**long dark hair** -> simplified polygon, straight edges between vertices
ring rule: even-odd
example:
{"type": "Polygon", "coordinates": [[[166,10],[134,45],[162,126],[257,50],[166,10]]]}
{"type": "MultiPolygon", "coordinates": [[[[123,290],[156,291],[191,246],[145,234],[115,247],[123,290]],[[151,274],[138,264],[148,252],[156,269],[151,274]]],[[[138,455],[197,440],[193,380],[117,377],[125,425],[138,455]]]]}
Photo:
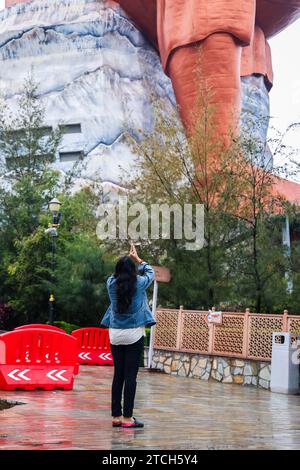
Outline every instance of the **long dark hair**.
{"type": "Polygon", "coordinates": [[[120,258],[116,265],[114,275],[116,279],[117,306],[118,313],[124,313],[128,308],[132,300],[136,287],[137,276],[135,264],[129,256],[125,256],[120,258]]]}

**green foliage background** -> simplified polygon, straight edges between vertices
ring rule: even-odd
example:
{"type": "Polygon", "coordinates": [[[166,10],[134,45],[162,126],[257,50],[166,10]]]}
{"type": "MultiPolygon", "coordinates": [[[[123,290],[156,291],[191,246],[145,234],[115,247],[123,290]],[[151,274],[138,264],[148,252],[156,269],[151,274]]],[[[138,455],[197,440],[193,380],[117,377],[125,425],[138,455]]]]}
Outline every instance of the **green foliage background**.
{"type": "MultiPolygon", "coordinates": [[[[131,190],[128,202],[143,202],[149,209],[152,203],[204,204],[205,213],[204,248],[197,251],[187,251],[182,240],[176,240],[172,232],[169,240],[142,241],[139,251],[141,257],[154,264],[163,264],[171,269],[172,283],[159,285],[158,306],[177,308],[181,305],[190,309],[208,309],[214,305],[225,310],[245,310],[282,313],[284,307],[295,313],[300,313],[300,242],[295,239],[291,253],[285,252],[282,246],[281,231],[286,212],[295,228],[300,225],[298,208],[280,203],[280,211],[273,210],[270,194],[273,178],[266,169],[257,170],[257,161],[261,150],[254,145],[249,133],[242,153],[241,142],[228,149],[212,145],[214,131],[209,125],[211,111],[207,110],[204,102],[195,137],[189,140],[185,138],[176,113],[157,110],[153,131],[132,146],[137,156],[136,171],[124,177],[131,190]],[[211,153],[218,153],[218,165],[214,170],[208,164],[211,153]],[[286,285],[293,278],[293,291],[289,292],[286,285]],[[248,153],[247,163],[239,156],[248,153]]],[[[99,326],[101,318],[108,306],[106,279],[112,273],[117,257],[128,253],[128,241],[102,242],[96,237],[97,208],[104,199],[101,189],[95,184],[76,192],[71,191],[73,178],[81,168],[74,168],[64,177],[48,165],[55,160],[61,137],[60,128],[45,132],[45,113],[37,98],[37,86],[32,78],[26,81],[20,98],[18,112],[14,115],[0,98],[0,326],[5,330],[24,323],[47,322],[49,293],[55,293],[55,323],[70,332],[80,326],[99,326]],[[62,202],[62,218],[55,241],[55,264],[52,270],[52,240],[45,231],[53,219],[48,210],[48,202],[55,196],[62,202]]]]}

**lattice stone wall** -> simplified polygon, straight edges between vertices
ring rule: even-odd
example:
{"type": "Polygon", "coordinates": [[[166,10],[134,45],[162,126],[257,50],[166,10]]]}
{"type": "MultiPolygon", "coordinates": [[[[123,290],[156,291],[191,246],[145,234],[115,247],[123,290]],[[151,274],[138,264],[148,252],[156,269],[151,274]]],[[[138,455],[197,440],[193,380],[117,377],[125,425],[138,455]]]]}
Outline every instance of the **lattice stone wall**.
{"type": "Polygon", "coordinates": [[[300,318],[292,318],[291,316],[288,320],[288,331],[292,333],[299,334],[300,336],[300,318]]]}
{"type": "Polygon", "coordinates": [[[205,317],[204,313],[189,311],[184,311],[182,320],[183,324],[181,341],[180,345],[180,349],[193,352],[193,351],[206,352],[208,353],[209,343],[209,329],[205,317]]]}
{"type": "Polygon", "coordinates": [[[222,325],[207,324],[207,312],[182,310],[163,309],[157,311],[157,326],[155,330],[155,337],[154,348],[159,349],[165,349],[199,353],[213,355],[228,356],[270,361],[272,353],[272,332],[288,331],[300,335],[300,316],[255,314],[223,313],[222,325]]]}
{"type": "Polygon", "coordinates": [[[249,334],[250,334],[248,350],[248,357],[255,358],[264,358],[268,359],[271,358],[272,350],[272,333],[278,331],[282,331],[283,327],[283,321],[282,316],[275,317],[273,316],[249,316],[249,334]]]}
{"type": "Polygon", "coordinates": [[[215,327],[214,332],[213,352],[216,353],[240,355],[241,357],[243,354],[243,348],[244,326],[244,315],[232,315],[228,314],[223,316],[223,321],[222,325],[215,327]]]}
{"type": "Polygon", "coordinates": [[[155,329],[154,348],[174,349],[178,348],[177,347],[178,323],[179,311],[177,310],[158,310],[156,314],[157,327],[155,329]]]}

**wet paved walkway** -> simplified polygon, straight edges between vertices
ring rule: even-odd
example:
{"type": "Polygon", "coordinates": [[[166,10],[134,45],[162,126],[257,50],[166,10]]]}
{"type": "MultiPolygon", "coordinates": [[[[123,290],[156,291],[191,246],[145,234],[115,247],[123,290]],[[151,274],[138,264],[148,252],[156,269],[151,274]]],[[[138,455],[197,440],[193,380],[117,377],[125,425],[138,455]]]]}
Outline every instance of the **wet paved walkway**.
{"type": "Polygon", "coordinates": [[[148,372],[140,370],[135,415],[144,420],[146,425],[144,429],[128,430],[111,427],[110,410],[110,387],[113,369],[108,367],[98,367],[84,366],[76,379],[74,391],[40,391],[28,392],[20,391],[10,392],[0,391],[0,397],[25,403],[0,412],[0,449],[130,449],[265,449],[300,449],[300,396],[289,396],[273,394],[267,391],[234,385],[227,385],[148,372]]]}

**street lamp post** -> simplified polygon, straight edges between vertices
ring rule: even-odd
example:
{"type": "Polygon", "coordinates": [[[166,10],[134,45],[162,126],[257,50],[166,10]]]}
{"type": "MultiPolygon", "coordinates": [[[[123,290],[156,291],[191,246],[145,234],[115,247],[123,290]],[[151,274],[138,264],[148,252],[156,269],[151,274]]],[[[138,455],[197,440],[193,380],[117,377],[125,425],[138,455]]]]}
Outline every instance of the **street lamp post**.
{"type": "MultiPolygon", "coordinates": [[[[58,199],[54,198],[49,203],[48,207],[52,215],[52,223],[50,223],[48,228],[45,232],[51,236],[52,257],[51,260],[51,271],[52,283],[54,283],[55,258],[56,246],[56,240],[58,236],[58,228],[60,224],[61,219],[61,215],[60,210],[61,204],[58,199]]],[[[48,310],[48,319],[50,324],[54,322],[55,316],[54,306],[55,298],[53,292],[49,295],[48,310]]]]}

